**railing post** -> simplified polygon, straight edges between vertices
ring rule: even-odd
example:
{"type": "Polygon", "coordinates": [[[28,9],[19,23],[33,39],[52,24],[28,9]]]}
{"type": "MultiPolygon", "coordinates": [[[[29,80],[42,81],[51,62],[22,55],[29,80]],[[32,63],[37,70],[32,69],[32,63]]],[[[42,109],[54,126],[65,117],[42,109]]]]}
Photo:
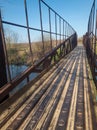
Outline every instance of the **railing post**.
{"type": "Polygon", "coordinates": [[[60,40],[60,44],[61,42],[61,18],[59,16],[59,30],[60,40]]]}
{"type": "Polygon", "coordinates": [[[64,19],[63,21],[63,43],[64,41],[64,19]]]}
{"type": "Polygon", "coordinates": [[[33,54],[32,50],[31,41],[30,35],[29,24],[28,15],[27,4],[26,0],[24,0],[25,12],[26,18],[27,30],[28,37],[29,45],[31,56],[32,64],[34,64],[33,58],[33,54]]]}
{"type": "Polygon", "coordinates": [[[4,49],[3,42],[4,41],[2,31],[2,25],[1,14],[1,10],[0,13],[0,88],[7,83],[7,76],[6,67],[5,58],[6,58],[4,53],[4,49]]]}
{"type": "MultiPolygon", "coordinates": [[[[4,48],[4,37],[2,27],[2,22],[1,13],[1,9],[0,11],[0,88],[2,88],[6,83],[7,85],[8,80],[7,82],[7,76],[6,65],[6,61],[5,63],[6,59],[4,48]]],[[[9,95],[8,93],[7,95],[5,95],[2,99],[1,101],[0,99],[0,103],[1,103],[10,96],[9,95]]],[[[10,77],[9,78],[10,80],[10,77]]]]}
{"type": "MultiPolygon", "coordinates": [[[[97,70],[97,62],[96,64],[97,60],[97,48],[96,50],[97,44],[97,9],[96,11],[96,16],[95,23],[96,21],[95,28],[95,36],[94,49],[94,66],[95,79],[96,85],[97,83],[97,78],[96,80],[97,74],[97,72],[95,70],[97,70]]],[[[97,90],[97,85],[96,88],[97,90]]]]}
{"type": "Polygon", "coordinates": [[[45,55],[44,40],[43,29],[42,16],[41,1],[42,0],[39,0],[39,6],[40,18],[41,31],[42,40],[43,46],[43,55],[45,55]]]}
{"type": "Polygon", "coordinates": [[[57,45],[57,14],[55,12],[55,28],[56,40],[56,47],[57,45]]]}
{"type": "Polygon", "coordinates": [[[97,55],[96,46],[96,41],[97,35],[96,37],[97,33],[96,30],[97,32],[97,11],[96,9],[96,14],[95,27],[95,36],[94,49],[94,57],[96,60],[96,53],[97,55]]]}
{"type": "Polygon", "coordinates": [[[49,25],[50,35],[50,39],[51,49],[51,51],[53,47],[52,46],[52,40],[51,27],[51,12],[49,7],[49,25]]]}

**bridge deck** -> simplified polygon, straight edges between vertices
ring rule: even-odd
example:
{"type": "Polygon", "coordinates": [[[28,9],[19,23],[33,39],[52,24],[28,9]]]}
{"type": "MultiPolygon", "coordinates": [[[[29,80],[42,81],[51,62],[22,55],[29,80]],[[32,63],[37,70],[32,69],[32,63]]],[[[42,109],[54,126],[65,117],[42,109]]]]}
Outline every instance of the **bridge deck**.
{"type": "Polygon", "coordinates": [[[22,129],[29,130],[31,129],[36,130],[66,130],[95,130],[96,125],[95,120],[94,112],[91,95],[91,79],[89,79],[88,65],[87,63],[86,54],[84,49],[82,46],[78,46],[68,55],[41,77],[33,86],[30,83],[28,87],[29,89],[24,93],[26,94],[20,94],[27,89],[21,91],[21,93],[17,94],[9,99],[8,99],[7,103],[1,104],[0,109],[0,126],[1,130],[17,130],[15,129],[24,130],[22,129]],[[15,98],[18,97],[18,101],[17,98],[15,98]]]}

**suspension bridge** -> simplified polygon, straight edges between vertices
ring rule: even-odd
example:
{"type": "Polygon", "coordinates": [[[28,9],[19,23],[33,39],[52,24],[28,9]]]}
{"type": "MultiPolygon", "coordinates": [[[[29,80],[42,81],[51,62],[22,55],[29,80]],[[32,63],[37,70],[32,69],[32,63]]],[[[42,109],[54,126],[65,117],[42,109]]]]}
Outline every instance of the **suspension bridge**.
{"type": "Polygon", "coordinates": [[[26,26],[8,21],[2,20],[2,12],[0,12],[0,129],[3,130],[51,130],[97,130],[97,104],[95,95],[97,87],[97,24],[97,11],[95,14],[95,0],[94,1],[90,12],[88,24],[88,29],[86,33],[83,37],[83,43],[78,45],[77,40],[77,34],[73,27],[46,3],[42,0],[38,0],[40,21],[41,29],[31,27],[29,24],[29,18],[27,5],[27,1],[24,0],[24,4],[26,21],[26,26]],[[8,25],[24,29],[26,29],[27,33],[28,40],[28,44],[21,45],[24,43],[16,45],[16,42],[14,46],[7,43],[7,39],[5,34],[4,25],[8,25]],[[17,49],[25,46],[24,50],[26,56],[23,61],[24,64],[26,63],[28,67],[16,76],[12,77],[12,71],[11,64],[20,64],[23,54],[17,49]],[[33,44],[31,40],[31,30],[41,33],[41,42],[35,44],[39,47],[38,51],[34,52],[33,48],[33,44]],[[44,30],[43,19],[43,10],[41,9],[45,6],[48,11],[48,16],[49,30],[44,30]],[[52,13],[54,17],[54,29],[52,32],[52,13]],[[37,76],[33,79],[31,75],[34,73],[37,73],[37,76]],[[45,33],[47,33],[47,37],[49,34],[49,39],[45,39],[45,33]],[[25,51],[25,48],[29,48],[29,51],[25,51]],[[53,40],[53,34],[56,37],[53,40]],[[18,56],[17,58],[14,56],[18,56]]]}

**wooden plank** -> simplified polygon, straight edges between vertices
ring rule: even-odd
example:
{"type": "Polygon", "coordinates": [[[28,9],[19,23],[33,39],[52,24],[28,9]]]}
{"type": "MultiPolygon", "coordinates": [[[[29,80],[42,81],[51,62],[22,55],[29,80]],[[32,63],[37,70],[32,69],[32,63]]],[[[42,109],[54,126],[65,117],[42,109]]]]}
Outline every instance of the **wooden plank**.
{"type": "MultiPolygon", "coordinates": [[[[41,89],[42,88],[42,85],[44,85],[44,87],[47,81],[49,81],[50,78],[53,79],[51,78],[54,75],[54,73],[51,73],[55,71],[55,73],[59,73],[60,70],[61,68],[60,67],[64,66],[61,64],[60,66],[57,67],[57,69],[60,68],[59,70],[56,70],[56,67],[54,67],[54,69],[52,69],[52,71],[48,72],[49,73],[42,77],[42,79],[39,80],[34,86],[31,87],[31,89],[25,94],[21,97],[21,100],[25,99],[26,98],[25,96],[26,96],[30,94],[30,96],[29,97],[33,94],[34,91],[36,91],[34,94],[34,96],[36,92],[38,93],[41,89]],[[41,84],[43,84],[41,85],[41,84]],[[50,75],[50,76],[49,75],[50,75]],[[48,76],[49,76],[49,77],[48,76]],[[39,87],[40,86],[40,87],[39,87]],[[36,91],[37,90],[37,91],[36,91]]],[[[9,116],[10,113],[13,113],[14,109],[17,109],[17,108],[15,108],[15,106],[17,107],[18,104],[20,102],[20,100],[17,103],[12,104],[12,106],[10,107],[10,109],[8,108],[8,110],[4,111],[0,117],[0,122],[3,121],[2,119],[4,119],[4,116],[5,116],[5,118],[7,118],[7,114],[9,116]],[[10,110],[10,111],[9,111],[10,110]]],[[[29,100],[32,100],[29,98],[29,100]]],[[[23,104],[23,102],[20,105],[23,104]]],[[[23,106],[22,106],[22,109],[23,109],[23,106]]],[[[19,108],[20,106],[18,107],[19,108]]],[[[26,102],[25,103],[26,104],[26,102]]]]}
{"type": "Polygon", "coordinates": [[[65,66],[61,74],[62,76],[62,78],[59,84],[58,85],[59,89],[60,87],[60,91],[59,92],[61,93],[58,93],[57,97],[56,97],[54,102],[53,103],[51,108],[49,110],[48,108],[45,114],[46,115],[44,119],[42,121],[44,122],[41,123],[41,119],[37,125],[38,126],[34,129],[40,129],[38,128],[43,129],[48,129],[49,126],[54,113],[56,109],[58,103],[61,99],[60,98],[64,89],[64,88],[66,84],[66,80],[67,80],[69,75],[68,71],[70,71],[71,70],[74,63],[74,60],[73,62],[72,60],[73,63],[70,64],[70,67],[69,64],[66,68],[65,66]]]}
{"type": "Polygon", "coordinates": [[[76,110],[76,106],[78,91],[78,82],[79,84],[78,80],[79,82],[80,68],[80,62],[81,56],[80,54],[79,60],[77,73],[76,80],[75,81],[73,93],[72,100],[70,108],[68,120],[67,127],[66,129],[69,130],[74,130],[75,114],[76,110]]]}
{"type": "MultiPolygon", "coordinates": [[[[45,88],[43,87],[45,87],[45,81],[47,85],[46,88],[48,88],[48,85],[52,83],[50,82],[53,81],[53,80],[60,71],[64,65],[63,63],[65,63],[64,61],[60,66],[62,67],[57,68],[57,71],[56,69],[54,74],[53,72],[48,78],[47,81],[45,79],[44,86],[43,85],[43,83],[41,87],[45,88]],[[51,76],[54,75],[54,77],[52,79],[51,76]],[[48,81],[48,83],[46,82],[48,81]]],[[[20,110],[21,113],[21,110],[23,110],[24,107],[22,105],[22,109],[20,110]]],[[[32,97],[28,100],[33,99],[32,97]]],[[[9,122],[11,123],[12,121],[10,122],[10,119],[8,122],[9,122]]],[[[10,124],[8,123],[6,124],[9,124],[5,126],[7,126],[10,124]]],[[[13,116],[12,119],[13,120],[14,120],[13,116]]],[[[39,89],[41,90],[40,86],[39,89]]],[[[39,92],[38,90],[37,94],[39,92]]],[[[18,111],[17,113],[19,114],[18,111]]],[[[25,104],[27,104],[26,102],[25,104]]],[[[37,85],[38,85],[38,84],[37,83],[37,85]]],[[[35,93],[34,94],[35,96],[35,93]]],[[[41,95],[42,95],[42,94],[41,93],[41,95]]],[[[30,108],[29,107],[29,109],[30,109],[30,108]]],[[[16,113],[16,115],[17,115],[17,114],[16,113]]],[[[20,119],[20,118],[19,117],[19,119],[20,119]]]]}
{"type": "MultiPolygon", "coordinates": [[[[59,81],[60,81],[61,78],[59,78],[60,77],[60,73],[57,78],[58,79],[57,81],[55,81],[55,84],[50,85],[52,86],[52,90],[54,87],[56,87],[59,81]],[[53,87],[52,85],[54,85],[53,87]],[[60,80],[58,81],[58,80],[60,80]],[[56,83],[57,83],[57,84],[56,83]],[[55,85],[56,84],[56,85],[55,85]]],[[[24,129],[20,127],[20,129],[24,129]]],[[[31,126],[32,127],[32,125],[30,125],[29,127],[31,126]]],[[[41,114],[43,113],[43,110],[41,114]]],[[[31,117],[33,117],[32,114],[31,117]]],[[[64,68],[61,70],[62,71],[64,68]]],[[[46,104],[48,104],[48,102],[46,104]]],[[[47,111],[46,111],[47,114],[47,111]]],[[[70,60],[69,61],[70,62],[70,60]]],[[[37,112],[37,110],[36,111],[37,112]]],[[[68,65],[68,64],[67,65],[68,65]]],[[[39,106],[39,105],[38,105],[39,106]]],[[[40,109],[39,109],[40,110],[40,109]]],[[[34,116],[35,117],[35,116],[34,116]]],[[[39,119],[40,120],[40,119],[39,119]]],[[[33,122],[33,121],[32,121],[33,122]]],[[[31,124],[32,124],[32,123],[31,124]]],[[[27,128],[26,128],[27,129],[27,128]]],[[[29,129],[29,128],[28,129],[29,129]]]]}
{"type": "Polygon", "coordinates": [[[83,130],[84,128],[84,101],[83,92],[84,94],[83,88],[84,84],[83,83],[83,76],[84,78],[83,74],[84,76],[83,69],[83,49],[81,48],[80,47],[81,51],[81,55],[80,70],[79,80],[78,89],[78,93],[77,100],[76,109],[75,120],[74,129],[77,130],[83,130]]]}
{"type": "Polygon", "coordinates": [[[72,67],[72,72],[71,72],[67,81],[68,90],[66,94],[66,96],[61,109],[60,115],[59,115],[57,123],[55,129],[58,130],[66,128],[67,125],[68,115],[70,107],[72,96],[74,85],[76,74],[77,69],[78,65],[78,61],[79,57],[76,49],[75,51],[76,52],[72,55],[77,58],[76,59],[75,63],[72,67]]]}

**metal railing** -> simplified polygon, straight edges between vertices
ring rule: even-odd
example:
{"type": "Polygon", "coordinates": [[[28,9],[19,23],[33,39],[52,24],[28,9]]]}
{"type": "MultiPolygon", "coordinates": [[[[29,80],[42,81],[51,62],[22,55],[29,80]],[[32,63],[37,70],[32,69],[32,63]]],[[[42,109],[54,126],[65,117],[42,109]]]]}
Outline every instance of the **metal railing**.
{"type": "Polygon", "coordinates": [[[87,55],[91,70],[93,77],[93,78],[97,89],[97,10],[95,14],[95,0],[93,2],[93,4],[90,12],[88,24],[88,29],[86,34],[84,35],[83,40],[84,44],[86,48],[87,55]]]}
{"type": "Polygon", "coordinates": [[[26,25],[16,24],[18,23],[11,23],[13,22],[3,20],[1,16],[0,19],[0,23],[1,29],[0,27],[0,32],[2,35],[2,42],[4,49],[6,65],[7,71],[8,83],[1,87],[0,92],[0,100],[2,100],[5,96],[6,95],[18,85],[25,80],[25,84],[26,84],[33,79],[31,77],[30,75],[34,72],[40,72],[45,69],[49,66],[54,64],[58,61],[64,56],[74,49],[74,48],[77,44],[77,36],[76,32],[67,21],[66,21],[56,12],[42,0],[38,0],[39,10],[40,24],[40,28],[35,28],[30,26],[29,23],[29,18],[28,11],[27,2],[28,1],[24,0],[25,16],[26,21],[26,25]],[[28,43],[24,44],[16,43],[12,44],[7,43],[4,27],[4,25],[8,25],[20,28],[26,29],[27,31],[27,35],[28,43]],[[19,65],[19,59],[23,56],[15,58],[18,54],[17,52],[19,47],[19,49],[24,46],[21,45],[23,45],[25,46],[24,51],[26,52],[26,61],[29,61],[29,63],[25,63],[25,61],[24,62],[27,66],[28,67],[19,74],[14,77],[12,77],[11,72],[11,68],[10,66],[14,64],[19,65]],[[34,46],[33,47],[33,42],[31,39],[31,31],[41,33],[41,41],[35,42],[34,46]],[[45,19],[43,13],[43,11],[44,5],[47,10],[48,18],[48,29],[44,29],[44,25],[43,20],[45,19]],[[37,51],[35,53],[35,43],[39,47],[37,51]],[[29,49],[28,53],[27,50],[25,51],[25,48],[29,48],[29,49]],[[9,58],[13,56],[15,59],[15,61],[12,57],[12,59],[9,58]],[[37,52],[37,58],[36,55],[35,55],[37,52]],[[54,17],[51,16],[53,15],[54,17]],[[30,56],[30,61],[29,59],[30,56]],[[17,60],[17,64],[16,62],[17,60]]]}

